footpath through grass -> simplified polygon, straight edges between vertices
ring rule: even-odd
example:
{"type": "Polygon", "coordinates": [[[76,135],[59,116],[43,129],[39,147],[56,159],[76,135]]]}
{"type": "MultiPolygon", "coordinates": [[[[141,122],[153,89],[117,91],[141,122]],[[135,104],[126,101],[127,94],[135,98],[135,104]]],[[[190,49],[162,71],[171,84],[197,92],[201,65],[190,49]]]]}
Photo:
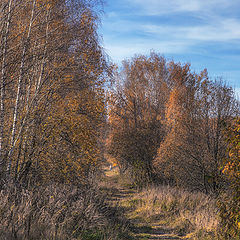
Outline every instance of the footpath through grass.
{"type": "Polygon", "coordinates": [[[165,186],[147,189],[139,192],[121,179],[117,167],[110,170],[106,169],[101,188],[108,194],[108,198],[111,203],[119,206],[119,209],[124,212],[125,216],[129,219],[130,235],[128,239],[146,240],[169,239],[200,239],[198,240],[217,239],[217,228],[218,224],[217,213],[214,200],[202,193],[190,193],[186,191],[165,186]]]}

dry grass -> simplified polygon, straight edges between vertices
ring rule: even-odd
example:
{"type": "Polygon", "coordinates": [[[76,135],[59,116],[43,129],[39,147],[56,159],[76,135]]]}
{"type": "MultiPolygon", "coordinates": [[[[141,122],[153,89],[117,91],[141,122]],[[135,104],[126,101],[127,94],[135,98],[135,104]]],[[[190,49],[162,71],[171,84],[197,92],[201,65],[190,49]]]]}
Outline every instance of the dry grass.
{"type": "Polygon", "coordinates": [[[58,185],[54,184],[46,187],[38,187],[31,191],[22,189],[20,190],[13,187],[0,192],[0,240],[23,239],[50,239],[59,240],[64,239],[100,240],[127,239],[120,236],[126,233],[125,219],[119,213],[118,209],[109,206],[105,201],[104,196],[99,195],[98,191],[87,186],[76,187],[65,185],[58,185]]]}
{"type": "Polygon", "coordinates": [[[136,194],[130,198],[123,201],[121,205],[129,209],[129,218],[136,223],[147,223],[148,226],[153,227],[165,226],[167,228],[171,228],[174,233],[183,238],[190,239],[217,239],[217,231],[219,222],[218,219],[218,214],[214,199],[202,193],[192,193],[179,189],[166,186],[162,186],[160,187],[148,189],[136,194]]]}

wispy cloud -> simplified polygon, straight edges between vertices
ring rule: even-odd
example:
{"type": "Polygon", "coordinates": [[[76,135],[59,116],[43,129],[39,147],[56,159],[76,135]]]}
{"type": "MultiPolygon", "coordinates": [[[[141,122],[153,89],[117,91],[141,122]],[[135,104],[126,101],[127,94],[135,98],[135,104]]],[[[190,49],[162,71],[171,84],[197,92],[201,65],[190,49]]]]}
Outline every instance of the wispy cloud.
{"type": "MultiPolygon", "coordinates": [[[[209,71],[220,76],[227,72],[236,72],[239,67],[236,63],[240,63],[240,15],[238,11],[240,4],[240,0],[173,0],[169,1],[163,0],[122,0],[117,3],[116,0],[105,0],[110,4],[105,18],[103,22],[104,45],[107,52],[113,60],[119,62],[136,54],[148,54],[151,48],[167,56],[184,62],[186,61],[191,62],[195,69],[200,69],[207,67],[209,71]]],[[[228,74],[227,79],[236,87],[240,87],[240,81],[235,73],[232,76],[228,74]]]]}
{"type": "Polygon", "coordinates": [[[174,54],[179,53],[179,54],[185,51],[187,51],[187,46],[185,42],[181,42],[173,41],[170,43],[166,41],[166,42],[161,41],[157,42],[149,40],[144,40],[146,41],[122,41],[121,45],[116,42],[116,43],[113,42],[105,43],[106,47],[107,46],[105,50],[110,56],[114,56],[114,61],[117,61],[119,64],[123,59],[134,56],[136,54],[149,54],[150,49],[158,49],[159,52],[166,54],[174,54]]]}
{"type": "Polygon", "coordinates": [[[182,27],[170,25],[145,25],[141,27],[145,31],[154,35],[158,35],[160,36],[164,34],[169,36],[173,38],[193,40],[204,41],[214,41],[216,42],[223,41],[240,40],[240,20],[236,19],[228,18],[222,18],[217,21],[211,24],[207,24],[198,26],[182,26],[182,27]]]}
{"type": "Polygon", "coordinates": [[[205,11],[206,12],[211,11],[212,9],[216,10],[217,9],[225,9],[235,4],[240,3],[236,0],[227,1],[225,0],[207,0],[209,1],[203,0],[173,0],[169,1],[163,0],[126,0],[129,4],[135,5],[139,7],[141,11],[140,12],[145,14],[146,15],[157,15],[173,13],[180,12],[201,12],[203,15],[205,11]]]}

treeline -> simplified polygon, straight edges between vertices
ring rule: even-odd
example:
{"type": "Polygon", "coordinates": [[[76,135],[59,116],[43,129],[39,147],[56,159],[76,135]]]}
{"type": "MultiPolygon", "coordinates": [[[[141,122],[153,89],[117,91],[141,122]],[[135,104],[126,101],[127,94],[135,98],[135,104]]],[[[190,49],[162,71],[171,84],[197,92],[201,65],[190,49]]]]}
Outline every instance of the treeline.
{"type": "Polygon", "coordinates": [[[68,1],[56,0],[29,0],[23,1],[7,0],[1,2],[0,34],[1,44],[0,55],[1,59],[0,64],[1,71],[0,78],[1,83],[0,108],[0,171],[2,183],[15,182],[26,185],[52,179],[59,182],[76,182],[85,180],[98,164],[101,149],[99,140],[100,128],[104,122],[105,117],[104,88],[104,82],[108,73],[108,65],[100,44],[97,32],[99,13],[97,2],[89,0],[72,0],[68,1]]]}
{"type": "Polygon", "coordinates": [[[192,71],[189,64],[184,64],[168,61],[159,54],[153,52],[148,56],[136,56],[130,60],[124,61],[120,71],[115,72],[115,81],[108,93],[109,102],[108,109],[109,118],[108,125],[109,136],[106,143],[108,152],[115,158],[122,174],[136,187],[141,188],[154,184],[162,184],[180,187],[193,191],[199,191],[219,197],[220,210],[226,239],[231,239],[239,234],[240,219],[239,170],[239,122],[234,126],[235,122],[239,117],[239,103],[235,97],[233,89],[225,84],[221,79],[215,80],[210,80],[206,69],[198,74],[192,71]],[[224,201],[222,193],[224,191],[227,197],[224,201]],[[235,130],[226,130],[231,128],[235,130]]]}
{"type": "Polygon", "coordinates": [[[203,70],[200,74],[192,72],[189,64],[176,63],[172,61],[168,62],[165,58],[154,52],[149,56],[138,56],[128,61],[124,62],[121,72],[116,75],[116,82],[109,94],[109,120],[110,132],[108,142],[109,152],[116,158],[121,169],[129,174],[134,184],[141,186],[152,182],[156,180],[166,184],[170,184],[187,187],[192,190],[199,190],[207,193],[216,191],[224,183],[220,169],[227,156],[226,127],[239,115],[239,103],[235,98],[233,89],[220,81],[211,81],[208,76],[207,70],[203,70]]]}

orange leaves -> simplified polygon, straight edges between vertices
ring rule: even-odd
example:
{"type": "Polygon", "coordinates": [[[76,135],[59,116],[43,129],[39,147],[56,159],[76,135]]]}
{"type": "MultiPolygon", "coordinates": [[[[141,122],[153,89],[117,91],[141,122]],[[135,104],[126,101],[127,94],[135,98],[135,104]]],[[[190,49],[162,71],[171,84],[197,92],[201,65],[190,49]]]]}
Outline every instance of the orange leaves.
{"type": "Polygon", "coordinates": [[[231,191],[231,195],[228,195],[228,199],[219,199],[220,214],[222,222],[222,230],[226,235],[232,239],[237,239],[240,235],[240,176],[240,121],[239,117],[233,121],[228,129],[227,134],[228,145],[229,157],[225,160],[222,171],[228,178],[230,185],[231,191]]]}
{"type": "MultiPolygon", "coordinates": [[[[51,162],[49,169],[47,171],[53,175],[58,175],[66,181],[73,181],[74,178],[84,180],[91,168],[93,169],[100,164],[99,160],[101,151],[99,143],[99,129],[102,127],[105,113],[104,91],[99,82],[84,82],[85,79],[77,79],[82,75],[78,76],[76,72],[66,74],[59,80],[61,83],[58,91],[54,94],[55,98],[54,104],[47,120],[43,128],[45,132],[51,130],[51,137],[47,138],[48,144],[48,152],[52,154],[47,155],[48,161],[51,162]],[[54,163],[61,167],[56,168],[53,163],[54,163]]],[[[70,62],[74,65],[78,64],[76,60],[72,59],[67,59],[65,63],[70,62]]]]}
{"type": "Polygon", "coordinates": [[[229,159],[226,160],[226,163],[223,169],[223,173],[230,177],[235,183],[240,183],[240,119],[236,119],[233,123],[231,127],[228,131],[228,145],[229,155],[229,159]]]}
{"type": "Polygon", "coordinates": [[[66,174],[69,179],[71,174],[79,177],[84,171],[88,173],[91,165],[98,165],[100,148],[99,140],[100,130],[103,126],[105,115],[104,82],[107,75],[108,66],[99,42],[97,30],[98,22],[96,21],[98,13],[94,3],[87,1],[37,0],[26,0],[22,1],[14,1],[14,6],[8,14],[8,8],[5,8],[1,21],[4,28],[2,32],[2,39],[6,38],[7,48],[3,45],[2,49],[6,56],[6,65],[3,60],[4,79],[6,78],[6,99],[2,100],[6,107],[4,119],[4,152],[9,152],[10,146],[9,142],[11,131],[16,128],[11,126],[16,126],[17,139],[13,155],[16,167],[16,175],[20,173],[21,164],[28,161],[32,163],[32,169],[36,169],[47,179],[53,176],[61,178],[66,174]],[[18,116],[11,113],[15,109],[19,112],[18,116]],[[16,105],[16,95],[20,97],[16,105]],[[16,124],[12,124],[13,119],[17,119],[16,124]],[[16,89],[20,90],[18,95],[16,89]]]}
{"type": "MultiPolygon", "coordinates": [[[[87,114],[93,114],[88,112],[88,110],[83,108],[81,96],[70,94],[57,102],[55,106],[54,112],[51,113],[52,117],[47,121],[47,129],[45,126],[45,131],[51,129],[51,134],[52,138],[49,138],[48,151],[54,153],[49,160],[55,162],[54,155],[58,162],[57,165],[61,165],[61,173],[56,174],[62,175],[66,179],[70,180],[74,177],[80,177],[84,180],[84,175],[89,170],[87,170],[91,165],[95,165],[98,159],[97,152],[98,151],[97,146],[96,130],[93,128],[94,124],[87,114]],[[57,154],[61,153],[61,155],[57,154]]],[[[58,170],[54,165],[49,170],[54,172],[58,170]]]]}
{"type": "Polygon", "coordinates": [[[181,106],[179,101],[181,100],[179,90],[179,89],[174,88],[170,93],[169,99],[167,104],[166,107],[166,119],[167,123],[169,126],[173,126],[176,122],[176,120],[179,120],[181,116],[182,112],[181,111],[181,106]]]}
{"type": "Polygon", "coordinates": [[[48,10],[53,7],[53,6],[57,4],[58,1],[59,3],[59,0],[36,0],[38,8],[39,6],[44,7],[48,10]]]}

